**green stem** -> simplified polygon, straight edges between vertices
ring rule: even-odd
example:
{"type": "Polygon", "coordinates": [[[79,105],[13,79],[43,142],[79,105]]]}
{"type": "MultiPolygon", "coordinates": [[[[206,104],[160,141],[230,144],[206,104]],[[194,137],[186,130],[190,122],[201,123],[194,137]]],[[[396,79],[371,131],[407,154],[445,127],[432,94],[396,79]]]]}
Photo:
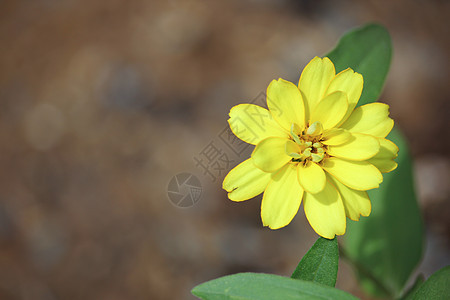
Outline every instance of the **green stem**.
{"type": "Polygon", "coordinates": [[[339,244],[339,252],[343,259],[344,259],[350,263],[358,272],[368,278],[384,293],[389,296],[389,298],[393,299],[394,297],[390,289],[385,286],[385,284],[378,279],[373,275],[369,269],[368,269],[362,264],[354,260],[349,256],[344,248],[339,244]]]}

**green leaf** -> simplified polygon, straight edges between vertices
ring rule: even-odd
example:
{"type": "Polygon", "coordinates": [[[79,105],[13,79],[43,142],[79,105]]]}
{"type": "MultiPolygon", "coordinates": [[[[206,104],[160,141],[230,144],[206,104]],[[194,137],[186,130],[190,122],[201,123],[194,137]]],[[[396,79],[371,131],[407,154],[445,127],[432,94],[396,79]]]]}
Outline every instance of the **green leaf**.
{"type": "MultiPolygon", "coordinates": [[[[363,288],[369,293],[380,296],[397,296],[403,288],[411,273],[421,258],[423,245],[423,225],[414,190],[411,158],[409,154],[408,147],[399,131],[395,129],[388,138],[394,141],[399,147],[398,169],[384,176],[384,181],[380,188],[368,192],[372,203],[372,212],[369,217],[363,218],[358,222],[349,221],[344,252],[357,269],[363,288]]],[[[364,81],[364,87],[358,106],[376,101],[380,95],[389,69],[391,57],[391,42],[389,34],[383,26],[375,24],[370,24],[351,31],[343,36],[334,50],[327,55],[334,62],[337,73],[349,67],[363,75],[364,81]]]]}
{"type": "Polygon", "coordinates": [[[383,26],[375,24],[370,24],[353,30],[342,37],[335,48],[327,56],[335,64],[336,72],[339,72],[350,67],[355,71],[362,74],[364,79],[364,88],[360,99],[357,105],[363,105],[377,100],[381,93],[390,65],[392,48],[390,36],[388,32],[383,26]]]}
{"type": "Polygon", "coordinates": [[[362,285],[371,294],[382,296],[397,296],[403,288],[409,277],[421,258],[423,249],[423,224],[414,189],[412,163],[406,142],[400,132],[394,128],[388,137],[399,147],[398,168],[392,172],[384,175],[384,180],[378,189],[369,191],[372,207],[371,216],[362,219],[358,222],[349,221],[345,244],[346,256],[357,266],[362,285]]]}
{"type": "Polygon", "coordinates": [[[237,273],[239,274],[230,275],[206,282],[197,286],[192,290],[192,294],[204,300],[274,300],[317,299],[331,299],[336,300],[353,299],[357,298],[343,291],[331,287],[308,281],[304,281],[270,274],[254,273],[237,273]]]}
{"type": "Polygon", "coordinates": [[[320,237],[302,259],[290,278],[316,282],[333,287],[335,286],[338,271],[339,251],[336,237],[332,240],[331,240],[320,237]]]}
{"type": "Polygon", "coordinates": [[[435,273],[429,277],[427,281],[421,285],[414,294],[406,299],[419,300],[441,300],[449,299],[450,293],[450,266],[446,266],[435,273]]]}

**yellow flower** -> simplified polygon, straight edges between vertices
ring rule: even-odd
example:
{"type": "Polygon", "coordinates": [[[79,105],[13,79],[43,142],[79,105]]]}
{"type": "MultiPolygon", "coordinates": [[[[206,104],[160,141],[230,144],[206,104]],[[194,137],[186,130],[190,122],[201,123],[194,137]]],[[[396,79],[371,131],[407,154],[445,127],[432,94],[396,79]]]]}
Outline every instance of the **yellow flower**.
{"type": "Polygon", "coordinates": [[[360,215],[367,216],[371,213],[371,204],[366,190],[378,188],[383,179],[381,172],[385,173],[394,170],[397,166],[393,159],[397,157],[398,148],[394,143],[385,138],[393,127],[394,123],[389,116],[389,106],[382,103],[372,103],[355,108],[363,88],[363,77],[349,68],[336,75],[333,63],[327,58],[315,57],[305,68],[301,75],[298,86],[282,79],[272,81],[267,89],[267,98],[268,110],[254,104],[241,104],[231,108],[229,123],[232,131],[240,139],[256,146],[250,158],[240,164],[230,171],[224,180],[223,187],[228,193],[229,200],[244,201],[264,192],[261,208],[262,225],[275,229],[288,225],[296,214],[302,201],[306,216],[313,229],[321,236],[328,238],[344,234],[346,229],[346,217],[359,221],[360,215]]]}

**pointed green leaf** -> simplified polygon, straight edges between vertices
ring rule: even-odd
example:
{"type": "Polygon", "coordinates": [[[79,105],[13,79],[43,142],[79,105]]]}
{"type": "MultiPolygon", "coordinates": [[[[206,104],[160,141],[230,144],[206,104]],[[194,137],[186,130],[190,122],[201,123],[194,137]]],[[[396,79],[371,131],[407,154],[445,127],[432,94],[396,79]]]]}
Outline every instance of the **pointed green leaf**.
{"type": "Polygon", "coordinates": [[[384,175],[384,180],[378,189],[369,191],[372,207],[371,215],[356,222],[349,221],[345,247],[350,260],[356,262],[371,273],[372,278],[363,272],[359,274],[363,285],[367,291],[373,294],[382,296],[388,294],[392,296],[397,296],[403,288],[408,279],[422,257],[424,228],[414,190],[412,168],[412,163],[405,140],[398,130],[394,129],[388,137],[399,147],[398,168],[392,172],[384,175]],[[380,285],[384,287],[385,292],[380,289],[380,285]]]}
{"type": "Polygon", "coordinates": [[[302,259],[293,273],[291,278],[315,282],[334,287],[336,282],[338,269],[339,253],[338,245],[336,236],[333,240],[331,240],[320,237],[302,259]]]}
{"type": "Polygon", "coordinates": [[[421,285],[414,294],[407,298],[413,300],[427,300],[431,299],[436,300],[442,300],[449,299],[450,295],[450,266],[446,266],[435,273],[429,277],[427,281],[421,285]]]}
{"type": "Polygon", "coordinates": [[[369,24],[353,30],[342,37],[335,48],[327,56],[335,64],[336,72],[339,72],[350,67],[355,71],[362,74],[364,79],[364,85],[362,95],[357,105],[362,105],[376,101],[380,96],[390,65],[392,48],[390,36],[388,32],[383,26],[376,24],[369,24]]]}
{"type": "MultiPolygon", "coordinates": [[[[403,288],[411,273],[420,260],[423,246],[423,225],[414,190],[411,159],[407,144],[399,131],[394,129],[389,138],[400,147],[397,170],[384,175],[384,180],[379,189],[369,191],[372,204],[372,212],[369,217],[363,218],[358,222],[348,221],[345,249],[350,259],[357,268],[361,282],[366,291],[375,295],[388,296],[397,296],[403,288]]],[[[363,75],[364,81],[363,91],[358,106],[376,101],[380,95],[389,69],[391,57],[391,42],[389,34],[383,26],[375,24],[370,24],[351,31],[343,36],[336,47],[327,55],[335,64],[337,73],[349,67],[363,75]]]]}
{"type": "Polygon", "coordinates": [[[308,281],[304,281],[270,274],[254,273],[241,273],[230,275],[206,282],[197,286],[192,290],[192,294],[204,300],[268,300],[281,299],[286,300],[307,299],[316,300],[323,299],[336,300],[357,299],[357,298],[343,291],[331,287],[308,281]]]}

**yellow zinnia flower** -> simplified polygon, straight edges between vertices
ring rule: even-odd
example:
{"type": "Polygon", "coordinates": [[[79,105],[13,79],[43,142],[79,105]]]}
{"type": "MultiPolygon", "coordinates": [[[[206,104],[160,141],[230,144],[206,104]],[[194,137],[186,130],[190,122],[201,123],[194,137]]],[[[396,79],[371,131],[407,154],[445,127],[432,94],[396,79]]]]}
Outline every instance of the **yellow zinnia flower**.
{"type": "Polygon", "coordinates": [[[398,147],[386,137],[395,124],[389,116],[389,106],[382,103],[372,103],[355,108],[363,88],[363,76],[349,68],[336,75],[334,65],[327,57],[323,58],[316,57],[303,69],[298,86],[282,79],[272,81],[267,89],[267,100],[268,110],[254,104],[243,104],[233,107],[230,112],[229,124],[234,134],[242,140],[256,146],[251,157],[232,169],[224,179],[223,187],[228,193],[229,200],[244,201],[264,192],[261,208],[262,225],[275,229],[288,225],[296,214],[303,198],[304,213],[312,227],[320,236],[331,239],[336,235],[344,235],[346,228],[346,217],[355,220],[359,220],[360,215],[367,216],[371,213],[371,203],[366,191],[378,187],[383,179],[381,172],[390,172],[398,166],[393,160],[397,157],[398,147]]]}

